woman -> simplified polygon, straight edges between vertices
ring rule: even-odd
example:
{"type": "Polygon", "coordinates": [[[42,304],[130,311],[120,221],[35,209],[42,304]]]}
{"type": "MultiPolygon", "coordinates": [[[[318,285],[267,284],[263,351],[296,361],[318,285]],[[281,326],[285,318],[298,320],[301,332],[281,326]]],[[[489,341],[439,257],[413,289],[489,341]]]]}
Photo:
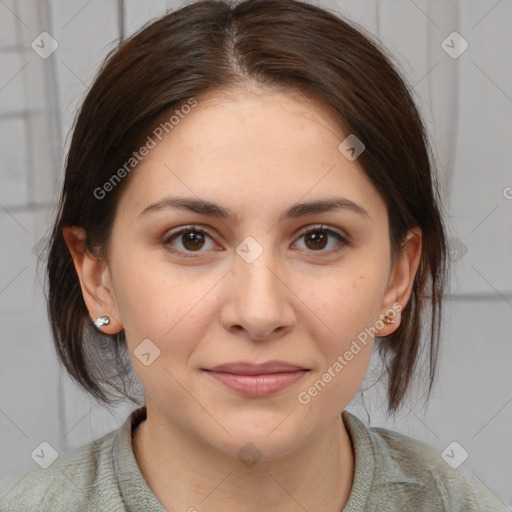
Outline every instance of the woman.
{"type": "Polygon", "coordinates": [[[367,428],[358,418],[344,410],[360,387],[376,342],[388,373],[388,411],[397,412],[415,377],[422,331],[429,331],[430,388],[435,374],[443,292],[447,278],[446,243],[433,166],[424,127],[407,86],[382,51],[367,36],[336,16],[306,3],[282,0],[253,0],[233,6],[226,2],[197,2],[150,23],[108,56],[80,110],[66,163],[66,173],[48,261],[50,319],[58,355],[72,377],[97,399],[110,404],[126,387],[133,369],[146,397],[132,413],[119,430],[62,455],[45,469],[31,470],[2,482],[1,510],[182,511],[448,511],[507,510],[506,506],[465,468],[451,469],[434,448],[390,430],[367,428]]]}

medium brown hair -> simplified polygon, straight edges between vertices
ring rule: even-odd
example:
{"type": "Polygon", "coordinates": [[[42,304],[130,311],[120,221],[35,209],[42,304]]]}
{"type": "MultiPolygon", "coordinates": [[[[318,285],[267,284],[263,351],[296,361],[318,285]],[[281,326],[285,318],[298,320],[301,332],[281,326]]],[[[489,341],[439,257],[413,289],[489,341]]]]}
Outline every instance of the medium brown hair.
{"type": "Polygon", "coordinates": [[[439,343],[443,292],[447,282],[448,271],[446,241],[433,158],[426,130],[409,88],[385,51],[364,29],[312,4],[290,0],[249,0],[241,3],[210,0],[196,2],[149,23],[107,55],[76,117],[72,139],[66,161],[64,185],[50,242],[47,272],[49,286],[48,309],[57,355],[73,379],[98,400],[109,404],[124,396],[134,401],[125,388],[131,370],[123,331],[111,336],[97,331],[88,313],[74,265],[61,229],[69,225],[85,229],[87,249],[107,258],[109,238],[120,194],[129,180],[128,175],[99,200],[93,191],[107,182],[138,148],[163,118],[209,90],[235,92],[247,84],[299,93],[312,97],[330,109],[344,135],[353,134],[367,147],[357,161],[386,203],[389,217],[390,240],[393,261],[409,228],[420,227],[423,234],[422,254],[409,302],[402,312],[402,322],[394,333],[378,341],[388,378],[388,413],[397,411],[411,385],[422,349],[421,339],[428,328],[425,344],[429,357],[429,396],[434,381],[439,343]]]}

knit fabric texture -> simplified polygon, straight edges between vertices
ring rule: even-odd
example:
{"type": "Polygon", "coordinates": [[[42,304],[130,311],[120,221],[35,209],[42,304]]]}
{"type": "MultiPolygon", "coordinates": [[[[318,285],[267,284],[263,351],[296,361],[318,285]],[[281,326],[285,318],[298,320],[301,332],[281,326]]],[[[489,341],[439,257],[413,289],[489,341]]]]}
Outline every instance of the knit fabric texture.
{"type": "MultiPolygon", "coordinates": [[[[509,512],[509,508],[479,479],[463,465],[454,470],[441,457],[439,451],[424,443],[388,429],[368,427],[353,414],[343,410],[341,417],[351,439],[355,455],[355,473],[350,496],[342,512],[509,512]]],[[[92,442],[62,454],[46,469],[38,467],[19,472],[0,482],[0,512],[128,512],[167,512],[148,485],[136,462],[132,446],[132,435],[138,424],[146,418],[146,408],[142,407],[132,411],[120,428],[92,442]]]]}

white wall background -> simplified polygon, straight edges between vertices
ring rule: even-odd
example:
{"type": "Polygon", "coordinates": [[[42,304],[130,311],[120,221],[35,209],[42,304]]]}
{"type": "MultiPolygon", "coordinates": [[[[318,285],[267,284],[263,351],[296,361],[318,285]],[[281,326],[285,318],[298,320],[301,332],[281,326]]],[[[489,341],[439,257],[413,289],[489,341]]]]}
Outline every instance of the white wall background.
{"type": "MultiPolygon", "coordinates": [[[[392,428],[433,445],[441,452],[455,439],[470,455],[464,464],[512,506],[512,369],[512,30],[512,0],[324,0],[316,3],[342,14],[367,28],[391,50],[413,87],[436,146],[443,179],[443,192],[450,206],[451,243],[456,259],[451,295],[446,298],[446,318],[440,374],[427,410],[412,400],[394,420],[385,418],[382,408],[384,391],[374,387],[364,395],[372,425],[392,428]],[[451,32],[458,31],[470,46],[462,55],[453,59],[441,46],[451,32]]],[[[133,406],[129,403],[115,411],[105,410],[76,388],[58,365],[47,323],[44,298],[36,271],[40,241],[49,229],[63,173],[63,163],[73,116],[104,55],[114,46],[122,33],[126,37],[151,18],[184,5],[185,1],[160,0],[140,1],[1,0],[0,5],[0,455],[0,479],[35,464],[29,454],[44,440],[61,452],[93,440],[119,426],[133,406]],[[43,60],[30,46],[43,30],[51,34],[60,46],[51,56],[43,60]]],[[[367,420],[361,401],[357,397],[348,409],[367,420]]]]}

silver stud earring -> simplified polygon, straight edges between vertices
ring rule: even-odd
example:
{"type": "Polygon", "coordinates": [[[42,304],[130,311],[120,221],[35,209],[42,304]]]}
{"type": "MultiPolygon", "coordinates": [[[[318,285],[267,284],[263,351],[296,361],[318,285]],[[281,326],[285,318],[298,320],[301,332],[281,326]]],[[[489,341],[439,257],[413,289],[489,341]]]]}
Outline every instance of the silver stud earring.
{"type": "Polygon", "coordinates": [[[105,325],[108,325],[110,322],[110,320],[108,316],[100,316],[102,317],[98,317],[94,322],[96,327],[100,328],[105,325]]]}
{"type": "Polygon", "coordinates": [[[391,319],[388,315],[385,315],[383,319],[383,321],[387,324],[394,324],[395,322],[395,321],[391,319]]]}

